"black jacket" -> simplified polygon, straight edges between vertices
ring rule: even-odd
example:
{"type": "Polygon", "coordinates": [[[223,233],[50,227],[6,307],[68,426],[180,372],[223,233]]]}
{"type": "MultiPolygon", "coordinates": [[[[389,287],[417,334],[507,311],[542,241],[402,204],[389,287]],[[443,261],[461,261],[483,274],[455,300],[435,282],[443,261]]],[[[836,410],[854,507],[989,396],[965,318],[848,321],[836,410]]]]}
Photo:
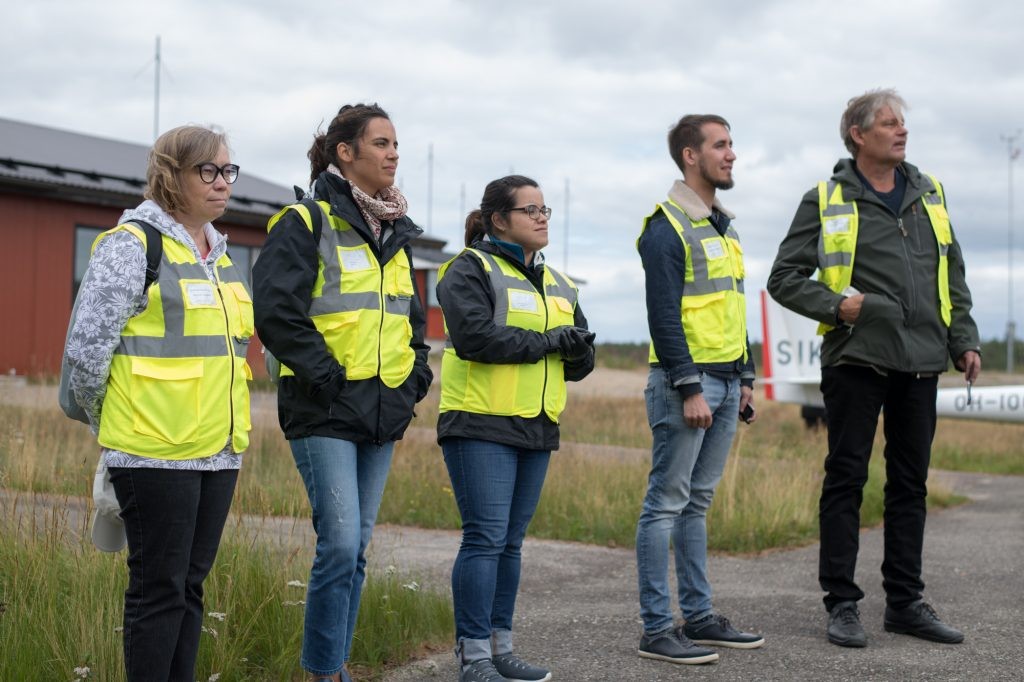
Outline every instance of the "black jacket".
{"type": "MultiPolygon", "coordinates": [[[[319,266],[318,244],[298,213],[293,210],[283,215],[269,234],[253,270],[253,285],[255,322],[260,339],[281,363],[291,369],[296,375],[282,377],[278,389],[279,420],[287,440],[317,435],[343,439],[348,441],[382,443],[401,439],[413,415],[413,406],[425,395],[433,378],[427,362],[428,347],[424,342],[425,318],[418,289],[412,299],[410,317],[413,333],[411,343],[416,355],[414,368],[406,381],[396,389],[388,388],[378,377],[347,382],[344,369],[331,354],[308,313],[319,266]]],[[[331,215],[347,221],[370,247],[382,267],[402,249],[412,262],[408,244],[423,231],[406,217],[382,226],[391,229],[380,248],[352,197],[348,181],[324,171],[315,183],[315,199],[329,202],[331,215]]],[[[323,230],[332,229],[325,220],[323,230]]]]}
{"type": "MultiPolygon", "coordinates": [[[[437,296],[443,310],[449,338],[460,359],[478,362],[507,364],[536,362],[547,355],[547,338],[541,333],[515,327],[503,327],[493,324],[493,313],[495,300],[490,281],[479,259],[471,254],[463,253],[452,261],[437,287],[437,296]]],[[[489,415],[459,411],[448,411],[438,416],[438,443],[449,437],[459,437],[486,440],[524,449],[555,450],[559,448],[559,427],[542,412],[534,418],[489,415]]],[[[543,296],[543,263],[528,268],[515,256],[490,241],[478,241],[471,247],[503,258],[522,272],[543,296]]],[[[565,380],[578,382],[594,369],[594,353],[592,349],[587,357],[575,363],[564,362],[565,380]]],[[[578,304],[574,316],[574,325],[587,329],[587,320],[578,304]]]]}

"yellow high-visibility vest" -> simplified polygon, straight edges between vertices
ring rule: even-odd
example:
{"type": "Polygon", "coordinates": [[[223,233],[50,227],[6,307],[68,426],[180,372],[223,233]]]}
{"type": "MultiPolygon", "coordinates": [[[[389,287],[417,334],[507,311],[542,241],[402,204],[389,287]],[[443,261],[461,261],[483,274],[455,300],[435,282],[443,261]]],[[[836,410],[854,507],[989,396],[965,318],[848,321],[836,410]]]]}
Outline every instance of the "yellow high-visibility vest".
{"type": "MultiPolygon", "coordinates": [[[[503,416],[537,417],[542,411],[556,424],[567,402],[563,360],[557,352],[549,353],[542,359],[534,363],[502,364],[475,362],[459,358],[447,334],[446,325],[446,343],[442,360],[440,412],[457,411],[503,416]]],[[[579,290],[569,278],[549,267],[544,267],[543,292],[539,291],[527,277],[505,258],[474,249],[464,249],[463,254],[468,253],[480,259],[494,292],[495,306],[492,319],[497,326],[519,328],[542,332],[561,326],[573,326],[579,290]]],[[[439,269],[438,282],[442,280],[453,259],[439,269]]]]}
{"type": "MultiPolygon", "coordinates": [[[[222,450],[229,441],[233,452],[242,452],[248,445],[251,426],[248,381],[253,377],[245,357],[254,328],[252,301],[239,270],[225,254],[215,264],[216,281],[210,281],[205,268],[195,257],[191,249],[170,237],[162,236],[162,259],[157,279],[148,290],[147,309],[128,320],[111,361],[109,378],[103,403],[98,442],[107,448],[158,459],[180,460],[211,456],[222,450]]],[[[96,237],[92,250],[107,235],[120,230],[129,231],[146,244],[145,232],[133,224],[122,224],[96,237]]]]}
{"type": "MultiPolygon", "coordinates": [[[[819,208],[821,227],[818,244],[818,279],[836,293],[841,293],[851,285],[859,224],[858,209],[855,201],[850,202],[844,201],[840,184],[834,180],[818,182],[819,208]]],[[[933,185],[932,190],[923,195],[922,202],[935,236],[938,250],[938,302],[941,319],[946,326],[950,326],[952,306],[949,289],[948,264],[948,250],[952,242],[952,232],[941,185],[933,175],[927,175],[933,185]]],[[[817,334],[823,334],[833,329],[832,325],[819,323],[817,334]]]]}
{"type": "MultiPolygon", "coordinates": [[[[396,388],[402,385],[412,372],[416,355],[411,344],[413,331],[409,318],[414,290],[411,265],[404,249],[400,250],[382,267],[370,246],[348,222],[330,213],[330,203],[317,200],[323,215],[323,229],[318,245],[318,272],[312,293],[309,315],[315,326],[323,336],[329,352],[345,369],[347,380],[362,380],[378,376],[387,387],[396,388]]],[[[286,212],[293,209],[299,213],[308,229],[313,232],[313,221],[306,206],[300,203],[285,208],[268,221],[268,233],[286,212]]],[[[280,376],[295,375],[292,370],[282,364],[280,376]]]]}
{"type": "MultiPolygon", "coordinates": [[[[661,203],[644,221],[641,231],[641,237],[652,219],[661,209],[683,243],[686,260],[683,291],[680,303],[681,321],[690,354],[696,363],[718,363],[731,362],[741,358],[747,361],[746,324],[746,308],[744,292],[745,271],[743,261],[743,254],[738,235],[730,224],[723,237],[707,218],[694,222],[672,199],[661,203]]],[[[659,362],[652,341],[649,351],[649,363],[659,362]]]]}

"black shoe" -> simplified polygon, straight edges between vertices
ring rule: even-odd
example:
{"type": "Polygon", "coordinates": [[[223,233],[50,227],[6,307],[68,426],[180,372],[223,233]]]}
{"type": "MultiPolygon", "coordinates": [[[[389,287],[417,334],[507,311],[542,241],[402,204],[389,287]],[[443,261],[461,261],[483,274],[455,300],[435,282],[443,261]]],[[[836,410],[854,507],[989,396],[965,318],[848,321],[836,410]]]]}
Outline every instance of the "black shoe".
{"type": "Polygon", "coordinates": [[[728,619],[718,614],[712,614],[700,620],[684,625],[684,635],[697,644],[709,645],[743,649],[751,649],[761,647],[764,643],[763,637],[751,633],[741,632],[731,625],[728,619]]]}
{"type": "Polygon", "coordinates": [[[867,643],[865,632],[859,620],[859,613],[855,601],[843,601],[833,606],[829,613],[827,636],[830,642],[837,645],[847,647],[865,647],[867,643]]]}
{"type": "Polygon", "coordinates": [[[902,609],[894,609],[888,606],[885,610],[884,621],[884,629],[889,632],[912,635],[927,640],[943,643],[961,643],[965,637],[962,632],[942,622],[931,606],[922,600],[918,600],[907,607],[902,609]]]}
{"type": "Polygon", "coordinates": [[[644,634],[641,639],[638,651],[640,657],[671,662],[678,664],[700,664],[716,662],[720,656],[711,650],[697,646],[683,635],[682,628],[670,628],[662,632],[651,635],[644,634]]]}

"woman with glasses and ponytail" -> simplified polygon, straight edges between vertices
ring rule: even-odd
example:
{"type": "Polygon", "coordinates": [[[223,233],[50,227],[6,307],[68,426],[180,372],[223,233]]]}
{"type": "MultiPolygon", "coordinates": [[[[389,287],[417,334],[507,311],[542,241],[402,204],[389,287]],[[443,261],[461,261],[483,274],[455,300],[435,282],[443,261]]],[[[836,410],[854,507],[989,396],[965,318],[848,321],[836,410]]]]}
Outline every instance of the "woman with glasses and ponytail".
{"type": "Polygon", "coordinates": [[[324,133],[316,135],[308,154],[311,164],[311,195],[279,212],[268,224],[269,234],[254,269],[255,315],[260,338],[281,364],[277,398],[280,423],[308,493],[317,541],[307,592],[301,663],[314,680],[350,680],[347,666],[365,573],[366,553],[385,486],[395,441],[401,439],[412,417],[414,405],[426,394],[432,379],[424,340],[425,318],[411,265],[410,242],[423,232],[407,216],[407,202],[394,183],[399,156],[395,128],[386,112],[375,104],[343,105],[324,133]]]}
{"type": "Polygon", "coordinates": [[[549,670],[526,662],[513,651],[512,622],[520,575],[521,545],[539,500],[551,452],[559,447],[559,416],[566,404],[566,381],[578,381],[590,373],[594,365],[593,335],[578,304],[578,288],[568,277],[545,265],[541,251],[548,243],[548,222],[551,212],[536,181],[515,174],[488,183],[480,207],[466,217],[465,250],[439,269],[437,293],[446,324],[447,340],[442,362],[440,409],[438,435],[462,520],[463,538],[451,575],[461,682],[541,681],[553,679],[549,670]]]}
{"type": "Polygon", "coordinates": [[[202,127],[184,125],[158,137],[149,155],[144,203],[123,213],[118,226],[97,237],[75,304],[66,343],[62,381],[70,397],[64,411],[91,424],[102,450],[97,479],[106,499],[115,495],[120,511],[94,515],[92,537],[99,550],[117,552],[127,544],[129,577],[124,599],[123,638],[125,664],[128,682],[193,680],[203,617],[203,583],[214,562],[250,431],[247,350],[253,331],[253,309],[244,274],[228,258],[226,237],[210,223],[223,215],[240,168],[231,162],[225,134],[202,127]]]}

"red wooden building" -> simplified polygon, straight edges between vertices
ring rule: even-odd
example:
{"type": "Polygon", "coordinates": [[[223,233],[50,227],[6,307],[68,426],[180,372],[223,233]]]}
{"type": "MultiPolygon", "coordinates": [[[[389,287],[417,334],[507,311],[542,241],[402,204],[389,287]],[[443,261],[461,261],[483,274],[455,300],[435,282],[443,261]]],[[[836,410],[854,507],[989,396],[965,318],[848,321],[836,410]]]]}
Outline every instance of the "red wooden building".
{"type": "MultiPolygon", "coordinates": [[[[52,375],[58,373],[73,299],[86,269],[90,247],[96,235],[115,225],[123,210],[141,203],[149,147],[0,118],[0,244],[4,244],[4,262],[0,269],[0,373],[22,375],[52,375]]],[[[233,189],[226,214],[215,225],[229,236],[230,252],[235,263],[253,265],[265,236],[266,221],[282,206],[294,200],[293,190],[253,176],[243,171],[233,189]]],[[[443,252],[444,242],[424,236],[413,245],[414,261],[421,291],[428,297],[428,336],[435,344],[443,338],[443,325],[432,294],[438,266],[452,256],[443,252]]],[[[250,364],[257,375],[264,374],[259,343],[250,344],[250,364]]]]}

